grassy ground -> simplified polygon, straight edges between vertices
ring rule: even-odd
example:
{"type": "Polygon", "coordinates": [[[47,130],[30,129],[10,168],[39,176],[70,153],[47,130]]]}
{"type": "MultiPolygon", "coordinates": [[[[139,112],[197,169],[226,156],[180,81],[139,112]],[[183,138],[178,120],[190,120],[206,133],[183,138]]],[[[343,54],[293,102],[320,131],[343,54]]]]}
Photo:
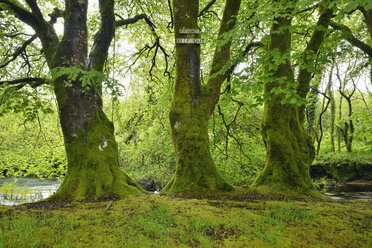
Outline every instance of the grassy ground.
{"type": "Polygon", "coordinates": [[[372,247],[372,200],[344,201],[334,201],[329,199],[288,197],[240,189],[236,194],[217,199],[210,197],[206,199],[189,199],[158,195],[146,195],[113,200],[111,205],[109,199],[99,202],[69,203],[41,203],[16,207],[0,206],[0,247],[166,247],[323,247],[372,247]]]}

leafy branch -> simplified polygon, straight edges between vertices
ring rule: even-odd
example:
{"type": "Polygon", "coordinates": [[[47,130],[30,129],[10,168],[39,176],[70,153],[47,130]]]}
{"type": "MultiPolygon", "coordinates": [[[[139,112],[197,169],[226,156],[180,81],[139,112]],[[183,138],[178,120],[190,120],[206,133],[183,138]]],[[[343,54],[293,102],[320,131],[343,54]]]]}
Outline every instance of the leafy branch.
{"type": "Polygon", "coordinates": [[[73,66],[75,67],[58,67],[54,68],[51,72],[53,79],[58,79],[56,78],[64,77],[68,80],[66,84],[67,87],[72,86],[72,82],[76,81],[77,79],[80,81],[83,88],[83,92],[85,91],[89,91],[92,84],[94,84],[96,81],[101,82],[105,80],[106,78],[105,74],[94,69],[88,71],[84,70],[77,66],[73,66]]]}

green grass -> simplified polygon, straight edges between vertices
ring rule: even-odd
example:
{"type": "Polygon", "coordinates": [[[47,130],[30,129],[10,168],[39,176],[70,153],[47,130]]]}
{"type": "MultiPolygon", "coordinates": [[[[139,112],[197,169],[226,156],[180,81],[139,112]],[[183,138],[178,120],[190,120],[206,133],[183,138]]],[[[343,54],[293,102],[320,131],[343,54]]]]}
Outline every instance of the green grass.
{"type": "Polygon", "coordinates": [[[301,200],[270,200],[267,196],[259,200],[236,199],[212,200],[182,199],[156,195],[147,195],[139,197],[131,197],[114,201],[111,207],[106,211],[107,202],[85,203],[73,203],[54,210],[33,210],[22,207],[0,207],[0,247],[137,247],[141,248],[152,247],[371,247],[372,241],[372,219],[371,200],[347,202],[340,202],[310,198],[301,200]]]}

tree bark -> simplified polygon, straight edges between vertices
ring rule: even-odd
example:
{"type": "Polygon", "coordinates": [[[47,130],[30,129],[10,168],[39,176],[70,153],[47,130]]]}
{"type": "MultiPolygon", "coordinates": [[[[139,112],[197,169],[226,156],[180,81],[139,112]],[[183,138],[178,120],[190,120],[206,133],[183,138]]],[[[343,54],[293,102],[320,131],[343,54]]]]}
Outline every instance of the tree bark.
{"type": "MultiPolygon", "coordinates": [[[[280,95],[272,95],[270,100],[266,101],[264,105],[264,112],[261,130],[264,142],[267,150],[265,167],[263,171],[256,180],[254,186],[263,185],[268,185],[277,188],[288,187],[301,188],[304,190],[312,190],[313,188],[309,172],[309,167],[314,157],[314,148],[312,144],[310,136],[306,133],[299,119],[299,109],[296,105],[286,104],[280,104],[284,96],[280,95]]],[[[271,29],[271,40],[268,50],[279,49],[282,55],[287,53],[291,46],[291,34],[289,30],[279,31],[291,25],[291,18],[283,17],[277,17],[271,29]]],[[[268,70],[268,73],[272,74],[276,78],[286,77],[287,81],[294,83],[294,75],[290,61],[287,59],[284,63],[279,65],[275,71],[268,70]]],[[[271,89],[275,87],[279,87],[279,82],[275,81],[265,85],[265,92],[270,93],[271,89]]]]}
{"type": "MultiPolygon", "coordinates": [[[[352,152],[352,147],[353,137],[355,129],[353,121],[351,118],[353,113],[352,107],[352,103],[351,99],[356,90],[356,85],[353,78],[349,75],[346,73],[343,80],[341,79],[339,69],[337,63],[336,66],[337,72],[336,74],[339,81],[340,104],[339,111],[339,120],[341,120],[342,114],[341,116],[342,98],[345,98],[348,104],[348,115],[349,121],[345,121],[343,129],[340,125],[339,127],[340,133],[340,137],[342,133],[347,150],[349,153],[352,152]],[[353,84],[353,89],[348,94],[346,89],[345,91],[346,82],[348,81],[346,81],[348,77],[352,80],[353,84]]],[[[341,150],[339,147],[339,151],[341,150]]]]}
{"type": "Polygon", "coordinates": [[[306,108],[307,114],[307,125],[308,123],[306,130],[309,135],[312,136],[313,133],[316,133],[314,129],[314,126],[316,114],[317,105],[318,101],[319,87],[321,80],[321,75],[320,77],[316,77],[315,82],[310,90],[308,97],[310,103],[308,107],[306,108]]]}
{"type": "MultiPolygon", "coordinates": [[[[337,129],[337,150],[340,154],[341,150],[341,139],[342,129],[340,125],[338,125],[336,131],[337,129]]],[[[339,102],[338,115],[338,122],[340,122],[342,118],[342,99],[343,99],[341,95],[340,96],[339,102]]]]}
{"type": "MultiPolygon", "coordinates": [[[[315,150],[311,138],[306,132],[303,125],[304,117],[304,107],[293,104],[281,104],[284,94],[271,94],[271,99],[264,102],[264,113],[261,130],[264,142],[267,150],[265,167],[263,171],[254,182],[254,186],[267,185],[280,190],[285,190],[289,189],[301,192],[309,192],[315,190],[310,177],[309,169],[315,155],[315,150]]],[[[297,1],[277,1],[277,4],[282,4],[283,12],[279,14],[279,17],[274,17],[274,22],[271,29],[270,38],[270,42],[268,48],[269,53],[274,50],[279,51],[281,55],[286,57],[285,61],[278,65],[275,65],[272,56],[269,55],[269,63],[275,66],[266,69],[268,75],[272,75],[275,79],[265,85],[264,89],[265,93],[269,94],[273,88],[283,87],[279,79],[284,79],[289,83],[293,84],[295,81],[294,74],[289,57],[289,53],[291,46],[291,34],[290,29],[292,18],[293,7],[287,7],[295,4],[297,1]]],[[[316,54],[325,36],[324,28],[319,30],[315,30],[307,47],[304,52],[303,57],[304,63],[307,64],[313,60],[306,56],[310,53],[316,54]]],[[[298,79],[299,85],[297,91],[301,97],[305,97],[308,92],[311,78],[311,70],[306,69],[308,65],[299,71],[298,79]]],[[[327,28],[333,12],[328,9],[323,9],[317,24],[327,28]]]]}
{"type": "MultiPolygon", "coordinates": [[[[60,121],[62,129],[68,162],[66,175],[61,185],[57,191],[50,199],[60,199],[79,200],[89,198],[120,196],[143,192],[142,187],[120,170],[118,159],[118,149],[115,139],[113,125],[108,119],[102,109],[101,82],[96,80],[90,84],[88,89],[83,86],[80,73],[74,80],[69,80],[66,74],[54,79],[54,91],[57,99],[60,121]]],[[[87,9],[88,5],[87,0],[65,0],[64,23],[64,34],[60,42],[52,25],[44,20],[38,6],[35,1],[27,1],[31,7],[32,13],[6,0],[0,0],[14,10],[16,17],[32,27],[41,41],[44,53],[50,70],[58,68],[72,68],[88,71],[94,69],[102,73],[104,63],[107,58],[108,50],[114,32],[114,0],[100,0],[101,24],[100,30],[96,38],[91,52],[88,57],[88,50],[87,9]]]]}
{"type": "MultiPolygon", "coordinates": [[[[181,193],[187,193],[209,191],[230,191],[234,189],[221,175],[218,171],[210,154],[209,143],[208,124],[210,115],[218,101],[221,85],[227,76],[224,72],[222,76],[215,77],[213,82],[209,81],[206,86],[201,85],[199,73],[200,69],[200,45],[196,44],[176,44],[176,82],[170,112],[170,122],[172,130],[172,138],[176,155],[176,171],[172,179],[163,190],[163,192],[181,193]]],[[[198,14],[199,0],[188,1],[174,0],[173,4],[174,10],[175,38],[179,38],[182,36],[179,32],[180,28],[194,29],[198,29],[197,20],[198,14]]],[[[238,12],[241,0],[227,0],[221,25],[218,38],[222,39],[223,34],[233,28],[235,24],[235,16],[238,12]]],[[[229,42],[215,51],[211,74],[220,71],[229,59],[231,42],[229,42]]]]}
{"type": "Polygon", "coordinates": [[[316,155],[319,155],[321,143],[323,136],[322,116],[326,111],[328,107],[331,100],[330,98],[326,96],[326,93],[323,94],[324,97],[322,103],[321,111],[318,118],[318,123],[317,127],[319,128],[319,134],[317,134],[318,131],[316,130],[316,140],[317,142],[316,155]],[[327,103],[325,103],[326,99],[327,97],[327,103]]]}
{"type": "Polygon", "coordinates": [[[332,63],[330,71],[327,89],[328,94],[330,98],[330,108],[331,112],[330,129],[330,136],[331,152],[335,153],[335,143],[334,139],[335,125],[335,113],[336,109],[335,103],[334,94],[332,90],[332,78],[334,66],[334,63],[332,63]]]}
{"type": "Polygon", "coordinates": [[[344,92],[340,91],[341,96],[345,98],[348,104],[348,113],[349,121],[344,123],[345,127],[343,135],[344,133],[344,139],[348,153],[352,152],[352,147],[354,132],[355,130],[353,120],[351,119],[352,113],[353,115],[352,107],[352,103],[351,98],[355,91],[355,86],[354,84],[354,88],[350,95],[346,95],[344,92]]]}
{"type": "MultiPolygon", "coordinates": [[[[61,198],[84,199],[88,197],[98,198],[117,195],[121,196],[141,192],[141,187],[120,170],[118,159],[118,149],[114,135],[114,126],[108,119],[102,109],[101,82],[95,81],[89,86],[89,90],[83,88],[82,81],[78,78],[74,83],[66,85],[66,80],[57,79],[55,83],[55,92],[60,112],[60,121],[65,140],[68,167],[65,179],[53,198],[61,198]]],[[[87,53],[87,31],[86,22],[87,0],[83,6],[78,0],[66,0],[65,32],[57,53],[55,57],[55,66],[60,67],[67,67],[78,66],[88,70],[94,69],[102,73],[104,63],[107,58],[108,51],[114,32],[114,5],[112,0],[99,0],[102,20],[100,29],[97,35],[89,57],[87,53]]]]}

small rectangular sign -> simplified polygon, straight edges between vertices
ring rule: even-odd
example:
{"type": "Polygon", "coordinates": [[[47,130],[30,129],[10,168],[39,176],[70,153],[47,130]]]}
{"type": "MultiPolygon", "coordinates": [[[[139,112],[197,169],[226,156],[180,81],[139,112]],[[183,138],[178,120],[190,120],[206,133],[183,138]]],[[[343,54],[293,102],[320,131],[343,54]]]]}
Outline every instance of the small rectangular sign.
{"type": "Polygon", "coordinates": [[[205,43],[205,39],[197,38],[176,38],[176,43],[179,44],[200,44],[205,43]]]}
{"type": "Polygon", "coordinates": [[[199,29],[189,29],[181,28],[183,29],[179,29],[179,33],[182,34],[198,34],[200,33],[199,29]]]}

